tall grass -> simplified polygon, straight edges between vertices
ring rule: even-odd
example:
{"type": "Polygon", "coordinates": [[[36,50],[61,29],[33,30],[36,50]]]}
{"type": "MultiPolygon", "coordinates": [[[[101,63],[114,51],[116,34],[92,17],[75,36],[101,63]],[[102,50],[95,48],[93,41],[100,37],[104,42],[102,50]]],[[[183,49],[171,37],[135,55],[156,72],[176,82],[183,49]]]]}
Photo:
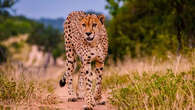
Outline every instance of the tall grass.
{"type": "Polygon", "coordinates": [[[167,69],[169,69],[173,71],[175,73],[179,72],[188,71],[193,67],[195,67],[195,51],[188,55],[179,55],[181,56],[169,55],[168,54],[167,59],[158,58],[154,56],[145,58],[136,59],[132,59],[127,57],[123,62],[118,61],[118,63],[116,64],[112,63],[112,61],[109,62],[110,66],[109,66],[105,69],[105,73],[108,74],[118,73],[121,74],[127,74],[129,73],[136,72],[141,75],[142,73],[147,72],[153,73],[155,72],[159,72],[166,73],[167,69]]]}
{"type": "Polygon", "coordinates": [[[32,97],[34,90],[35,92],[34,87],[35,89],[34,84],[35,83],[31,82],[30,81],[28,85],[25,81],[21,80],[20,81],[10,80],[4,75],[0,75],[0,84],[1,82],[0,89],[1,87],[0,94],[0,101],[5,103],[10,104],[14,102],[19,103],[32,97]]]}
{"type": "Polygon", "coordinates": [[[110,91],[109,93],[110,95],[108,99],[110,103],[118,108],[118,110],[182,110],[190,110],[194,109],[195,105],[195,61],[194,56],[188,59],[180,56],[170,59],[166,61],[160,61],[157,59],[152,58],[151,60],[146,59],[138,60],[131,60],[131,62],[127,62],[118,64],[113,67],[109,67],[105,70],[105,74],[103,78],[103,88],[110,91]]]}
{"type": "Polygon", "coordinates": [[[35,73],[31,73],[28,71],[26,71],[19,67],[21,65],[10,63],[5,63],[5,64],[0,66],[0,104],[5,105],[20,105],[39,104],[55,104],[56,102],[55,96],[52,94],[53,88],[53,86],[50,80],[43,80],[35,73]]]}
{"type": "Polygon", "coordinates": [[[32,98],[34,94],[33,94],[35,90],[35,85],[33,81],[26,81],[23,75],[21,74],[19,74],[16,78],[16,74],[13,74],[15,70],[13,66],[9,64],[4,64],[4,66],[1,66],[0,71],[0,102],[6,104],[11,104],[15,103],[16,104],[24,102],[22,101],[26,101],[31,98],[32,98]]]}
{"type": "Polygon", "coordinates": [[[112,77],[110,77],[110,81],[108,84],[112,82],[112,85],[116,85],[115,88],[112,88],[111,96],[109,100],[112,104],[117,106],[119,110],[130,110],[135,109],[139,110],[146,109],[146,110],[151,109],[161,109],[166,110],[175,109],[191,109],[194,107],[195,89],[195,69],[191,69],[193,70],[186,72],[182,72],[175,75],[171,70],[167,70],[166,74],[162,75],[159,73],[150,74],[152,73],[146,73],[145,72],[143,76],[138,75],[140,74],[124,75],[123,75],[119,77],[123,79],[124,77],[129,80],[124,83],[125,84],[120,84],[120,87],[118,82],[114,82],[112,81],[116,79],[112,77]]]}

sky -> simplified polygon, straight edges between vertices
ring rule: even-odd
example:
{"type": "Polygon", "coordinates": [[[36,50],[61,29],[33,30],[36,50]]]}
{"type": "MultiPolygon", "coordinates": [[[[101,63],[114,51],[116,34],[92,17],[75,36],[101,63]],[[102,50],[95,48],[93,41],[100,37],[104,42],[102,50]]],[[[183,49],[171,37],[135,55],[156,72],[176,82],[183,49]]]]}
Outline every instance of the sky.
{"type": "Polygon", "coordinates": [[[106,0],[19,0],[19,2],[14,5],[13,8],[14,9],[16,10],[16,15],[23,15],[28,17],[29,18],[37,19],[44,18],[50,18],[55,19],[61,17],[65,18],[70,12],[75,11],[81,10],[86,11],[90,10],[103,13],[103,14],[108,15],[108,10],[105,9],[106,3],[107,5],[106,0]]]}

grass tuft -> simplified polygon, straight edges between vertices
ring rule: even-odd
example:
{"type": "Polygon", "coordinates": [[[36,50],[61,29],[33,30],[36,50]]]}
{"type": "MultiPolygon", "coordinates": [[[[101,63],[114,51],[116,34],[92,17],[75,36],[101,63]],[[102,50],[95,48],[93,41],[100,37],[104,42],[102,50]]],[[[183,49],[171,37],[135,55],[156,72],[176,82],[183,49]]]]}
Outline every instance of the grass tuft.
{"type": "Polygon", "coordinates": [[[129,81],[129,75],[120,75],[116,73],[111,74],[113,75],[108,76],[104,76],[104,79],[102,83],[103,89],[110,88],[111,89],[115,87],[120,87],[129,81]]]}
{"type": "Polygon", "coordinates": [[[109,99],[110,103],[118,107],[119,110],[129,110],[134,109],[138,110],[143,109],[149,110],[147,109],[192,109],[194,105],[195,91],[195,68],[192,68],[190,71],[186,72],[175,73],[170,70],[166,70],[168,71],[164,74],[160,73],[145,73],[141,75],[135,73],[131,74],[120,75],[114,74],[110,76],[105,77],[103,84],[105,88],[112,88],[112,91],[110,92],[111,96],[109,99]]]}
{"type": "Polygon", "coordinates": [[[21,70],[9,63],[7,63],[0,67],[0,104],[7,105],[18,105],[45,104],[55,104],[58,102],[54,93],[55,85],[56,82],[55,81],[50,79],[46,80],[45,80],[38,78],[38,74],[34,73],[33,78],[30,73],[26,72],[23,70],[21,70]]]}
{"type": "Polygon", "coordinates": [[[27,100],[32,97],[35,90],[35,85],[33,81],[28,82],[28,83],[24,80],[20,80],[18,81],[14,79],[9,79],[7,75],[5,75],[2,73],[0,73],[0,98],[1,102],[3,102],[7,104],[10,104],[14,102],[16,103],[20,103],[25,100],[27,100]]]}

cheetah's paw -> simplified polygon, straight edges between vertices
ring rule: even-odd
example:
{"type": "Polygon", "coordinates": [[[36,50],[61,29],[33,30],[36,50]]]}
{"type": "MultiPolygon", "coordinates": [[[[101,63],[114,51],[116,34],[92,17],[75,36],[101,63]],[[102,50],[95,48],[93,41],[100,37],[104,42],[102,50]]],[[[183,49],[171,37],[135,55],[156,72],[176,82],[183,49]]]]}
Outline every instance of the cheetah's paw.
{"type": "Polygon", "coordinates": [[[68,98],[68,102],[76,102],[77,100],[77,98],[68,98]]]}
{"type": "Polygon", "coordinates": [[[93,108],[89,107],[86,105],[84,105],[83,108],[83,110],[93,110],[93,108]]]}

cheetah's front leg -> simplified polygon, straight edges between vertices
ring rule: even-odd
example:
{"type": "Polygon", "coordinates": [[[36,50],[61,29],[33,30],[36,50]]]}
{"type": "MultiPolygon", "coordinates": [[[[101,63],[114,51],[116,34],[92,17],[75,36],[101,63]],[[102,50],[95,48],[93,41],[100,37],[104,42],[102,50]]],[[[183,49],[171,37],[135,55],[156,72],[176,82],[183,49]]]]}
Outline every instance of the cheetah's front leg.
{"type": "Polygon", "coordinates": [[[73,81],[72,74],[74,70],[75,62],[75,52],[74,54],[73,49],[67,46],[66,51],[66,58],[67,56],[66,60],[65,65],[66,63],[65,69],[66,67],[65,71],[66,70],[64,74],[62,79],[60,81],[60,85],[61,87],[65,86],[66,82],[67,84],[68,92],[69,96],[68,101],[76,102],[74,101],[78,100],[76,98],[76,94],[74,92],[72,83],[73,81]]]}
{"type": "Polygon", "coordinates": [[[84,62],[84,66],[83,64],[84,68],[84,70],[86,77],[85,78],[85,82],[86,88],[85,86],[86,91],[85,100],[87,102],[87,106],[84,107],[84,110],[93,110],[94,106],[95,106],[95,102],[92,91],[92,86],[93,72],[91,70],[91,62],[84,62]]]}
{"type": "Polygon", "coordinates": [[[96,67],[95,71],[96,77],[96,84],[94,98],[96,102],[96,104],[100,105],[104,105],[105,103],[105,101],[101,101],[102,95],[101,97],[102,93],[101,94],[102,90],[102,73],[104,65],[104,63],[96,61],[96,67]]]}

